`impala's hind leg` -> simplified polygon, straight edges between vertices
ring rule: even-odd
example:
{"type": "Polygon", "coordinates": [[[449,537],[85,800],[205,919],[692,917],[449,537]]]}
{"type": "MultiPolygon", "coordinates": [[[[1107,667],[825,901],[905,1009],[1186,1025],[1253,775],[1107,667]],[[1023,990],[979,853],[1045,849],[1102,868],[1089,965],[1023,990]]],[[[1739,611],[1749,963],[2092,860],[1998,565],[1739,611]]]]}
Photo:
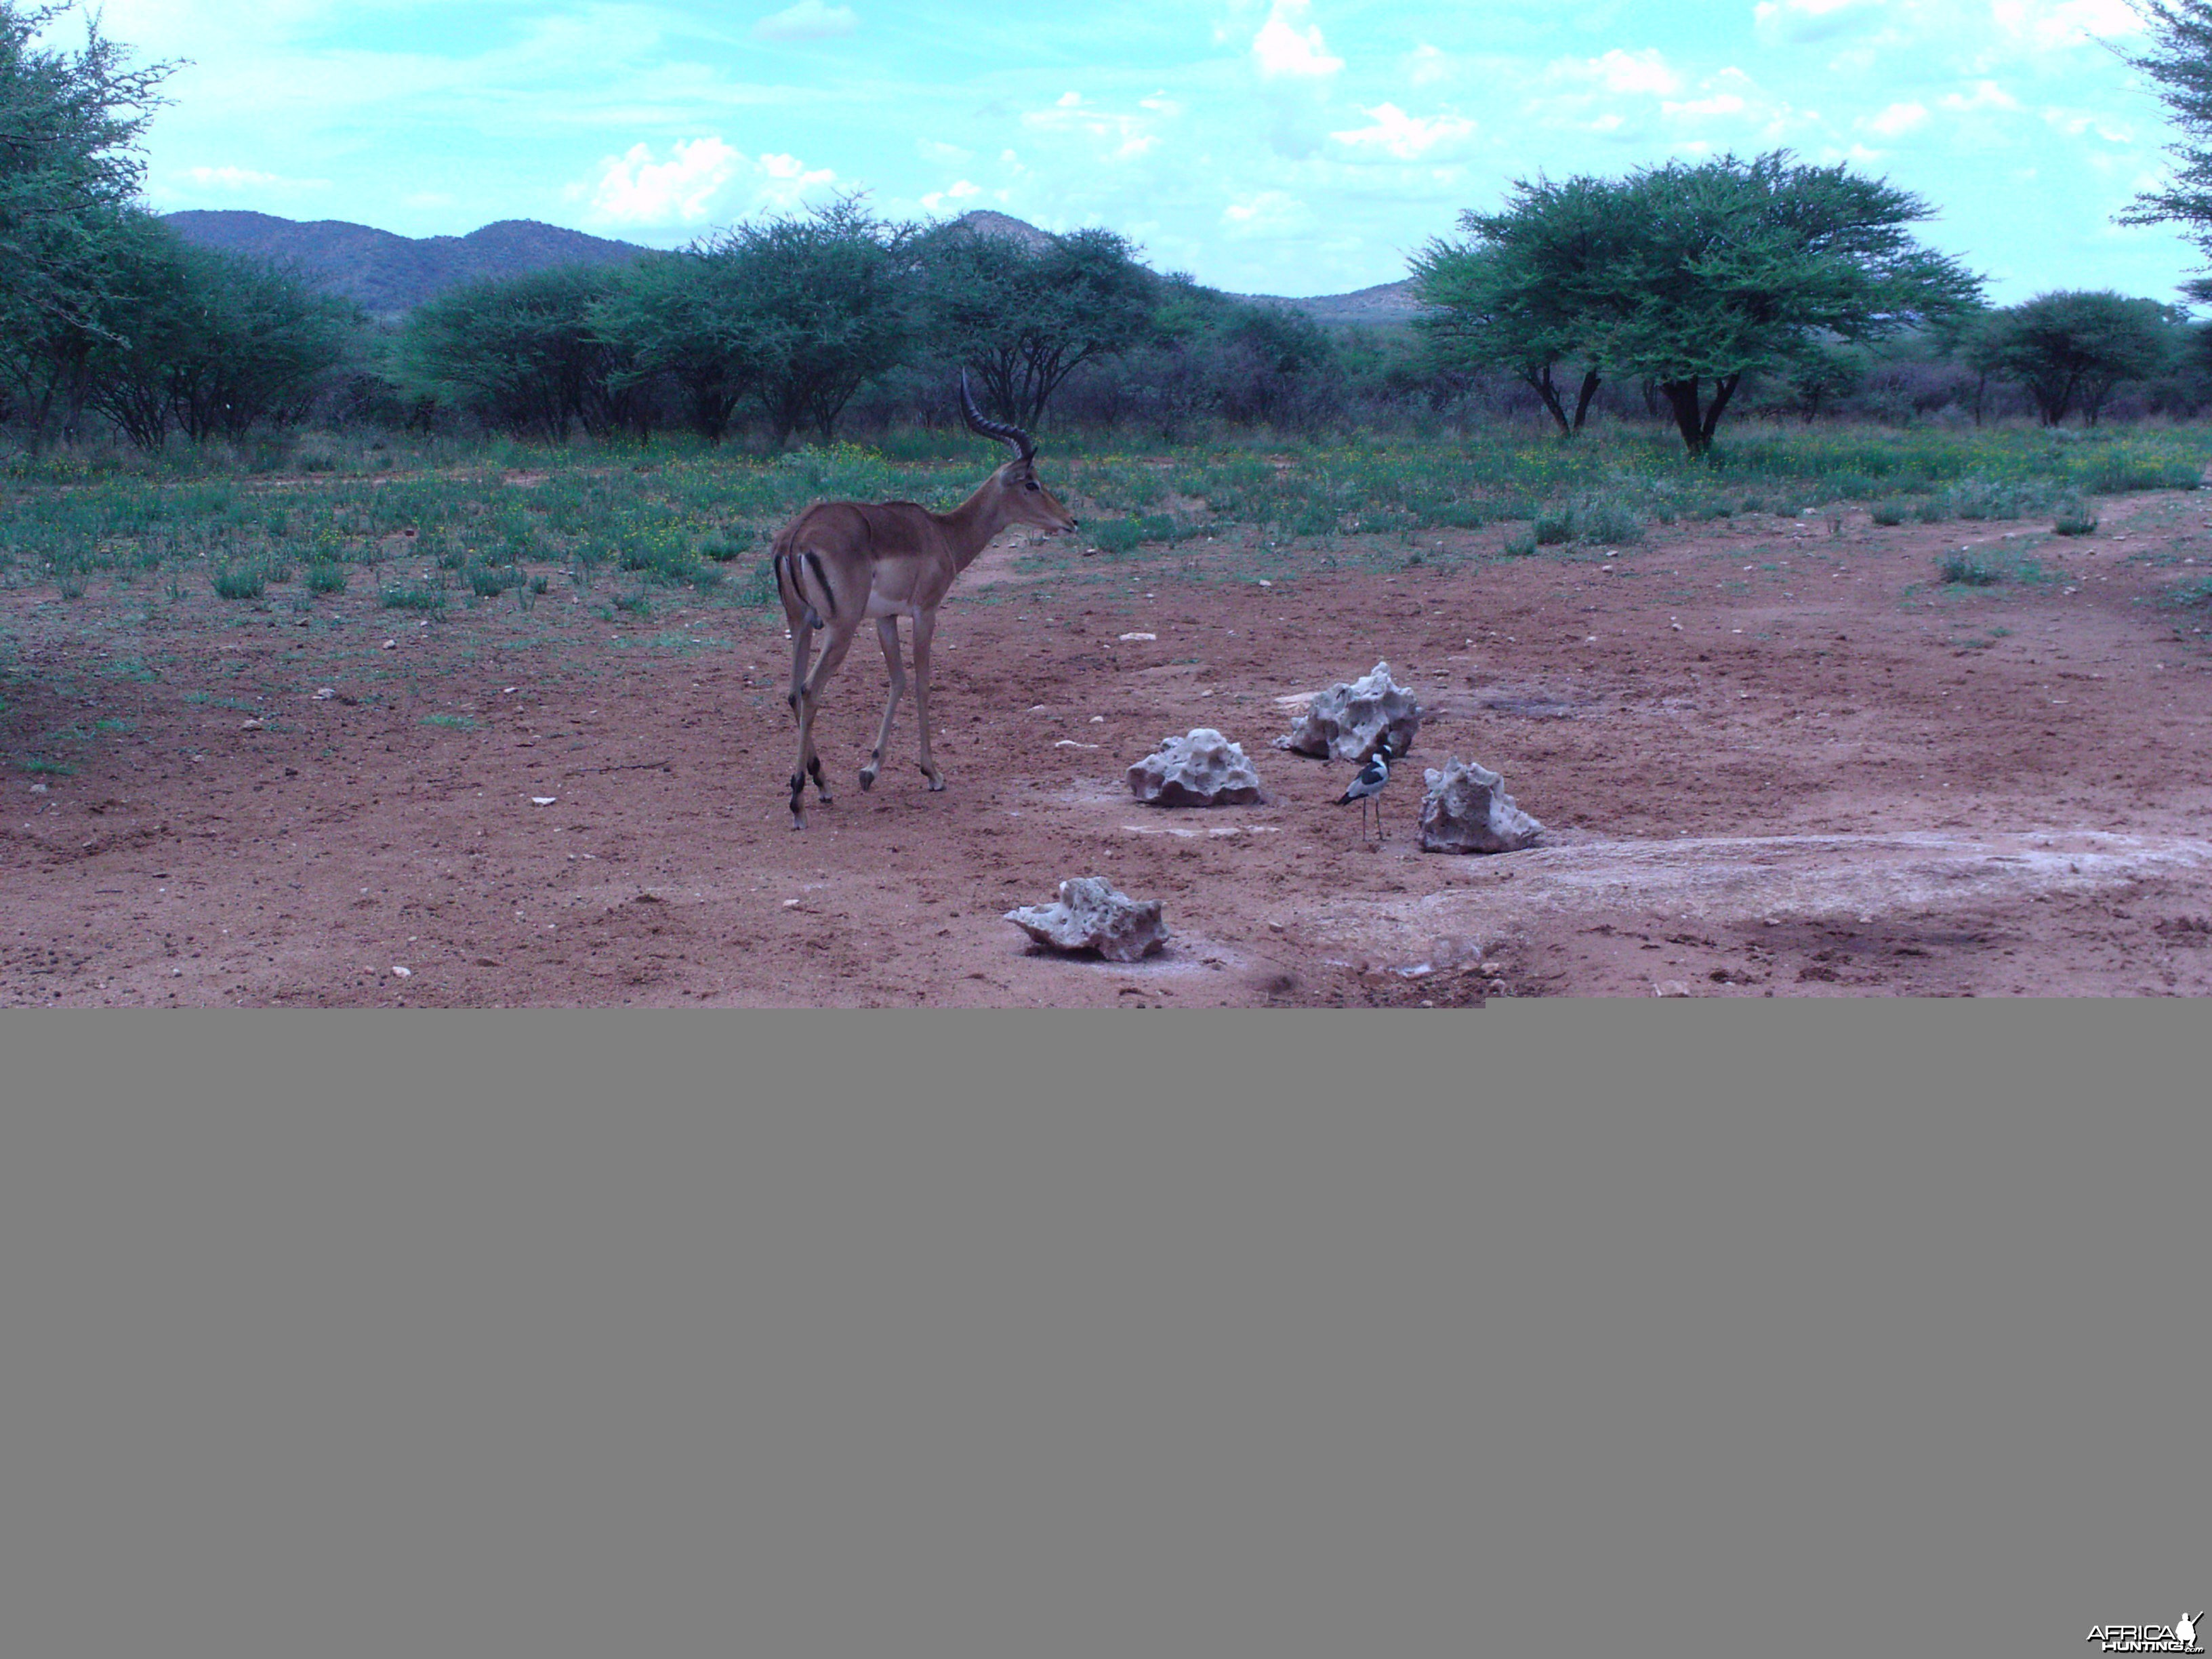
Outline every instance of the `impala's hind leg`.
{"type": "Polygon", "coordinates": [[[801,800],[805,778],[812,777],[822,805],[832,804],[832,796],[812,741],[813,723],[819,709],[823,690],[842,663],[854,635],[852,625],[832,623],[819,658],[799,692],[799,740],[798,764],[791,779],[791,798],[795,829],[805,827],[801,800]]]}
{"type": "Polygon", "coordinates": [[[913,652],[915,662],[915,693],[920,732],[919,763],[933,792],[942,791],[945,786],[941,774],[932,760],[930,744],[929,702],[931,646],[936,621],[936,611],[926,609],[915,619],[913,630],[913,652]]]}
{"type": "Polygon", "coordinates": [[[791,624],[793,654],[789,693],[787,699],[799,729],[799,744],[796,765],[790,781],[790,807],[795,829],[805,828],[803,793],[810,751],[806,718],[804,710],[805,674],[812,642],[812,627],[803,612],[791,615],[788,602],[786,606],[791,624]]]}
{"type": "Polygon", "coordinates": [[[905,678],[900,655],[896,617],[878,617],[876,629],[885,658],[890,680],[890,695],[872,757],[859,775],[860,784],[864,792],[871,788],[880,773],[884,751],[889,743],[896,709],[905,689],[905,678]]]}

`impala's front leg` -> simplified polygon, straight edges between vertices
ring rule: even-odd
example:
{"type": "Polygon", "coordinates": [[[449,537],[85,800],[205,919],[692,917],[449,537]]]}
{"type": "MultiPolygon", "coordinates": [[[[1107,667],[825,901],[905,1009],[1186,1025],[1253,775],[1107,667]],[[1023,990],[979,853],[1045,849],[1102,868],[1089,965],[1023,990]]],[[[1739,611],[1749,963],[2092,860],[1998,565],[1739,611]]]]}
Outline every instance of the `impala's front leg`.
{"type": "Polygon", "coordinates": [[[930,746],[929,703],[931,644],[936,621],[935,610],[927,610],[917,615],[913,629],[913,651],[915,664],[915,693],[920,732],[919,763],[933,792],[942,791],[945,787],[941,774],[933,762],[930,746]]]}
{"type": "Polygon", "coordinates": [[[880,773],[884,751],[890,738],[896,711],[905,688],[904,672],[900,658],[896,617],[881,617],[877,622],[877,632],[884,653],[890,684],[890,695],[875,746],[868,763],[861,769],[858,779],[864,792],[871,788],[880,773]]]}
{"type": "Polygon", "coordinates": [[[812,741],[812,728],[825,686],[842,663],[854,635],[854,625],[832,623],[821,654],[799,692],[799,741],[798,763],[791,780],[791,808],[795,829],[805,828],[802,798],[805,778],[812,776],[821,804],[832,804],[832,797],[812,741]]]}

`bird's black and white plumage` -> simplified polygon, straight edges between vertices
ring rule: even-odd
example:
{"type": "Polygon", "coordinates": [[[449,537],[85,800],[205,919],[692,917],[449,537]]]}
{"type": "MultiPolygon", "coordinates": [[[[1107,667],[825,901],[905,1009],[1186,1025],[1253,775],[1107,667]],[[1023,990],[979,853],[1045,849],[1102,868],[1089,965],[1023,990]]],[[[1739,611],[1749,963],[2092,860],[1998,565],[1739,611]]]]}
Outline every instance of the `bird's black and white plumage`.
{"type": "Polygon", "coordinates": [[[1381,839],[1379,797],[1389,780],[1389,746],[1387,742],[1378,747],[1336,804],[1340,805],[1358,800],[1362,806],[1363,838],[1365,833],[1367,803],[1372,800],[1375,805],[1376,838],[1381,839]]]}

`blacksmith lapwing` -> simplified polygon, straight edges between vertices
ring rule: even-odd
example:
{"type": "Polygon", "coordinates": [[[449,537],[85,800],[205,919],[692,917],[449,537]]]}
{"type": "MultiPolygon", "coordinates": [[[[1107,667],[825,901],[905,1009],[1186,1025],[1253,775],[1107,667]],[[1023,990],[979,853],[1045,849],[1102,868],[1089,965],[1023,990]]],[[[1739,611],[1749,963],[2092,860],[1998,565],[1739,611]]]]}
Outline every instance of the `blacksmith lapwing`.
{"type": "Polygon", "coordinates": [[[1376,840],[1382,839],[1379,797],[1388,781],[1389,774],[1389,762],[1391,746],[1387,734],[1376,746],[1365,765],[1336,803],[1340,805],[1358,800],[1362,807],[1363,840],[1365,836],[1367,803],[1374,802],[1376,840]]]}

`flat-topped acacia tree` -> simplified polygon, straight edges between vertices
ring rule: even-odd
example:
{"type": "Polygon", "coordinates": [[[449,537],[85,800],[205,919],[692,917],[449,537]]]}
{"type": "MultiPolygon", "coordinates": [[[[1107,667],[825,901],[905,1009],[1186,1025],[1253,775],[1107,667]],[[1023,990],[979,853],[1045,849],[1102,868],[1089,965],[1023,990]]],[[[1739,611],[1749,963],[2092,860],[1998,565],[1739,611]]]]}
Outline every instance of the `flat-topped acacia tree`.
{"type": "MultiPolygon", "coordinates": [[[[1778,150],[1747,160],[1731,155],[1639,169],[1620,179],[1517,180],[1504,211],[1462,215],[1462,242],[1434,241],[1414,259],[1414,276],[1435,314],[1431,332],[1520,372],[1544,392],[1553,364],[1572,360],[1586,366],[1577,416],[1601,374],[1658,383],[1692,455],[1703,455],[1746,374],[1791,369],[1826,342],[1869,340],[1978,307],[1981,282],[1952,258],[1921,246],[1905,228],[1932,213],[1922,198],[1838,166],[1807,166],[1778,150]]],[[[1555,392],[1546,401],[1564,429],[1571,429],[1555,392]]]]}

